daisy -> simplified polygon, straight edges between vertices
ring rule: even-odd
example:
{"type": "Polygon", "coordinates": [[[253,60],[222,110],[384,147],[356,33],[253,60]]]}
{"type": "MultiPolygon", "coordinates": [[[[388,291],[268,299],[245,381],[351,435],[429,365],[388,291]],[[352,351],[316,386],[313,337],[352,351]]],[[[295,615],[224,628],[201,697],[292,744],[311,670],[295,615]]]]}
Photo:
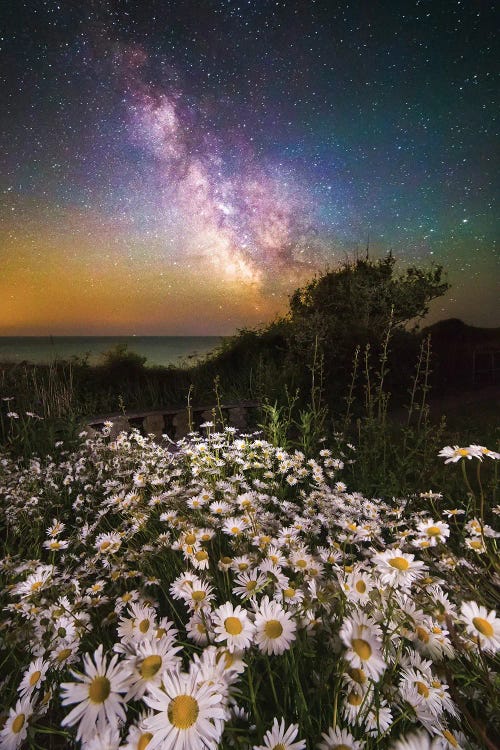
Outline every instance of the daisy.
{"type": "Polygon", "coordinates": [[[233,586],[233,593],[243,599],[247,598],[251,599],[266,586],[268,578],[257,570],[252,570],[254,571],[245,572],[239,575],[235,579],[235,586],[233,586]]]}
{"type": "Polygon", "coordinates": [[[347,648],[344,656],[351,666],[357,669],[361,669],[369,675],[373,680],[377,680],[380,675],[385,671],[386,665],[381,653],[380,628],[366,615],[361,614],[345,620],[339,634],[342,641],[347,648]]]}
{"type": "Polygon", "coordinates": [[[0,747],[4,750],[15,750],[21,746],[27,736],[28,722],[33,712],[33,707],[29,697],[25,696],[17,701],[15,707],[11,708],[8,716],[0,732],[0,747]]]}
{"type": "Polygon", "coordinates": [[[19,694],[21,697],[30,696],[35,690],[40,688],[45,678],[46,672],[49,667],[49,663],[45,661],[42,657],[38,657],[29,667],[24,674],[18,689],[19,694]]]}
{"type": "Polygon", "coordinates": [[[110,726],[116,726],[119,720],[125,721],[124,699],[122,694],[127,692],[129,679],[118,659],[117,655],[113,656],[107,666],[102,643],[95,652],[92,660],[89,654],[85,654],[83,658],[85,673],[71,672],[78,682],[61,683],[62,697],[61,703],[65,706],[77,704],[61,722],[61,726],[72,726],[78,723],[77,740],[86,739],[92,736],[96,728],[99,732],[110,726]]]}
{"type": "Polygon", "coordinates": [[[267,654],[281,654],[290,648],[290,645],[295,639],[296,624],[290,614],[289,615],[277,601],[270,601],[268,596],[265,596],[260,603],[255,616],[255,641],[261,651],[267,654]]]}
{"type": "Polygon", "coordinates": [[[473,601],[468,602],[464,602],[461,607],[461,618],[465,624],[468,633],[479,645],[483,651],[489,651],[495,653],[500,649],[500,618],[497,618],[495,609],[489,612],[484,606],[480,605],[473,601]]]}
{"type": "Polygon", "coordinates": [[[445,446],[437,455],[441,457],[446,458],[445,465],[451,462],[455,463],[464,458],[471,459],[474,457],[479,458],[481,457],[481,452],[471,446],[466,448],[457,446],[449,447],[451,446],[445,446]]]}
{"type": "Polygon", "coordinates": [[[144,720],[145,730],[152,735],[147,746],[148,750],[160,749],[167,750],[216,750],[222,734],[225,711],[221,705],[222,697],[216,685],[204,684],[198,686],[199,675],[196,671],[188,674],[176,670],[164,672],[162,679],[162,688],[152,686],[143,700],[156,714],[144,720]]]}
{"type": "Polygon", "coordinates": [[[294,741],[298,733],[298,725],[292,724],[287,729],[283,718],[280,723],[274,718],[272,728],[265,733],[263,740],[265,745],[253,746],[253,750],[305,750],[306,744],[304,740],[294,741]]]}
{"type": "Polygon", "coordinates": [[[222,527],[222,531],[226,534],[230,536],[237,536],[241,535],[243,531],[247,528],[248,524],[242,517],[228,517],[222,527]]]}
{"type": "Polygon", "coordinates": [[[37,567],[33,574],[29,575],[26,580],[14,586],[12,592],[15,594],[24,598],[36,595],[47,585],[51,578],[53,573],[53,567],[48,565],[42,565],[37,567]]]}
{"type": "Polygon", "coordinates": [[[128,657],[123,665],[130,667],[129,689],[124,701],[141,698],[152,685],[161,685],[161,674],[167,669],[174,669],[180,660],[176,654],[183,646],[174,646],[170,637],[152,640],[145,640],[137,646],[137,653],[128,657]]]}
{"type": "Polygon", "coordinates": [[[379,553],[373,559],[380,577],[381,583],[384,585],[400,587],[404,590],[410,588],[414,581],[418,579],[426,568],[423,562],[414,560],[414,555],[404,553],[398,548],[379,553]]]}
{"type": "Polygon", "coordinates": [[[120,733],[118,727],[106,727],[105,729],[97,730],[95,732],[91,738],[84,742],[82,746],[82,750],[119,750],[120,742],[120,733]]]}
{"type": "Polygon", "coordinates": [[[435,521],[432,519],[426,519],[418,524],[417,529],[420,535],[427,539],[431,546],[435,546],[439,542],[444,542],[447,537],[450,535],[449,525],[441,521],[435,521]]]}
{"type": "Polygon", "coordinates": [[[399,739],[392,745],[390,750],[441,750],[442,745],[438,738],[432,739],[425,731],[420,731],[399,739]]]}
{"type": "Polygon", "coordinates": [[[318,744],[318,750],[363,750],[365,742],[360,740],[356,740],[348,730],[344,729],[330,727],[327,733],[322,733],[322,737],[324,741],[318,744]]]}
{"type": "Polygon", "coordinates": [[[231,652],[236,650],[242,651],[251,645],[253,638],[255,627],[248,617],[248,612],[239,605],[235,607],[229,602],[227,602],[216,609],[212,616],[214,624],[215,638],[216,642],[226,642],[227,649],[231,652]]]}
{"type": "Polygon", "coordinates": [[[115,532],[110,533],[105,533],[97,535],[95,542],[95,547],[98,553],[107,555],[116,553],[121,545],[121,535],[115,532]]]}
{"type": "Polygon", "coordinates": [[[43,542],[43,547],[51,551],[57,551],[67,549],[69,543],[67,540],[55,539],[49,539],[43,542]]]}

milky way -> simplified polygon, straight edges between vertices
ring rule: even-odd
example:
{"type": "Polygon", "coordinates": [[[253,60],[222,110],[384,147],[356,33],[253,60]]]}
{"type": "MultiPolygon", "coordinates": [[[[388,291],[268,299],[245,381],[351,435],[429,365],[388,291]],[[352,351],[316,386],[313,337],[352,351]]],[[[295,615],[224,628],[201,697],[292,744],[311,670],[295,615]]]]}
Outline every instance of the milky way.
{"type": "Polygon", "coordinates": [[[498,108],[495,43],[496,3],[417,0],[376,4],[327,1],[263,0],[257,2],[94,0],[90,3],[47,0],[21,0],[3,7],[0,133],[0,263],[0,335],[22,333],[231,333],[239,327],[263,324],[286,309],[288,293],[311,277],[367,250],[375,257],[392,250],[403,264],[444,264],[453,290],[432,308],[433,318],[454,316],[479,325],[498,325],[498,282],[495,119],[498,108]]]}

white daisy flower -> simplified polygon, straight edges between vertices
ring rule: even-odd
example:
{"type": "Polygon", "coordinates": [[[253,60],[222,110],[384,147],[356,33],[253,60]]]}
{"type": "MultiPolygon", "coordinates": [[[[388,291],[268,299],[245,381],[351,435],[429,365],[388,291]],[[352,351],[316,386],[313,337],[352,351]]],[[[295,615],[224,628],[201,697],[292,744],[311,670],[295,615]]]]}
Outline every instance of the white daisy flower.
{"type": "Polygon", "coordinates": [[[356,740],[347,729],[341,729],[337,727],[330,727],[327,733],[322,733],[322,737],[324,741],[318,744],[318,750],[363,750],[365,742],[361,740],[356,740]]]}
{"type": "Polygon", "coordinates": [[[276,750],[277,747],[280,750],[305,750],[306,744],[304,740],[294,741],[298,733],[298,725],[294,724],[286,727],[284,718],[279,723],[277,718],[274,718],[273,724],[271,729],[267,731],[263,738],[264,744],[258,746],[254,745],[252,750],[276,750]]]}
{"type": "Polygon", "coordinates": [[[391,746],[390,750],[441,750],[442,746],[440,740],[437,738],[432,739],[426,731],[420,731],[399,739],[393,744],[391,746]]]}
{"type": "Polygon", "coordinates": [[[419,534],[428,540],[430,546],[434,546],[439,542],[444,542],[451,532],[447,523],[440,521],[435,521],[432,519],[426,519],[419,523],[417,527],[419,534]]]}
{"type": "Polygon", "coordinates": [[[216,750],[222,734],[225,715],[225,711],[221,704],[223,698],[215,685],[204,684],[198,686],[199,674],[195,671],[189,674],[178,671],[166,672],[162,676],[162,688],[152,686],[144,698],[144,702],[157,713],[144,721],[145,728],[152,736],[147,746],[148,750],[159,748],[163,750],[216,750]]]}
{"type": "Polygon", "coordinates": [[[161,674],[167,669],[175,669],[180,659],[176,654],[183,647],[173,645],[172,639],[168,637],[157,639],[145,640],[138,644],[136,655],[129,656],[123,664],[130,669],[130,686],[124,701],[141,698],[151,685],[161,685],[161,674]]]}
{"type": "Polygon", "coordinates": [[[45,661],[42,657],[38,657],[28,668],[24,674],[18,689],[18,692],[21,697],[27,696],[31,696],[34,691],[40,688],[45,678],[46,673],[50,663],[45,661]]]}
{"type": "Polygon", "coordinates": [[[387,666],[381,652],[381,630],[367,615],[359,614],[345,620],[339,634],[342,641],[347,648],[344,656],[350,665],[356,669],[361,669],[369,675],[375,681],[385,670],[387,666]]]}
{"type": "Polygon", "coordinates": [[[478,643],[483,651],[489,651],[495,653],[500,649],[500,618],[497,618],[495,609],[489,612],[484,606],[480,605],[473,601],[465,602],[461,605],[461,619],[465,624],[467,631],[474,641],[478,643]]]}
{"type": "Polygon", "coordinates": [[[280,654],[289,649],[291,644],[295,639],[296,624],[291,615],[285,611],[281,605],[275,601],[270,601],[268,596],[264,596],[255,614],[255,641],[261,651],[267,654],[280,654]]]}
{"type": "Polygon", "coordinates": [[[452,446],[454,447],[446,446],[437,455],[441,457],[446,458],[445,465],[451,462],[455,463],[463,459],[481,458],[481,452],[476,449],[472,449],[472,446],[466,447],[452,446]]]}
{"type": "Polygon", "coordinates": [[[78,682],[61,683],[62,693],[61,703],[65,706],[77,704],[61,722],[61,726],[73,726],[78,723],[77,740],[85,739],[91,737],[95,730],[101,731],[110,726],[116,726],[119,720],[125,721],[124,699],[123,694],[128,691],[129,676],[118,662],[118,656],[114,655],[107,666],[102,643],[95,652],[93,658],[88,654],[83,655],[85,673],[71,672],[78,682]]]}
{"type": "Polygon", "coordinates": [[[249,618],[248,612],[239,605],[235,607],[229,602],[227,602],[215,610],[212,615],[214,625],[215,637],[216,642],[226,642],[227,649],[231,652],[236,650],[243,651],[251,645],[253,638],[255,627],[249,618]]]}
{"type": "Polygon", "coordinates": [[[29,696],[25,696],[17,701],[15,707],[11,708],[8,716],[0,732],[0,747],[4,750],[15,750],[21,746],[27,736],[28,722],[33,712],[33,707],[29,696]]]}
{"type": "Polygon", "coordinates": [[[414,555],[404,553],[399,549],[392,549],[375,555],[373,559],[383,585],[394,586],[407,590],[411,586],[414,581],[421,577],[426,567],[423,562],[415,560],[414,555]]]}

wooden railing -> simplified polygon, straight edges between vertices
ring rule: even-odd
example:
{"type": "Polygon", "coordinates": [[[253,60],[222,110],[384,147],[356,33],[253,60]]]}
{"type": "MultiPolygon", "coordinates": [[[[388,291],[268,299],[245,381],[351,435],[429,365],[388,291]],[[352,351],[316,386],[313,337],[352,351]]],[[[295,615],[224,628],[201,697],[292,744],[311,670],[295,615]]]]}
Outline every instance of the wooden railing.
{"type": "Polygon", "coordinates": [[[246,401],[218,406],[181,407],[129,413],[119,413],[94,417],[87,421],[86,430],[88,435],[92,436],[101,431],[107,421],[112,423],[110,437],[114,438],[121,432],[136,428],[144,435],[152,435],[159,439],[164,433],[172,440],[177,441],[189,433],[191,424],[193,430],[198,430],[201,424],[210,421],[214,422],[218,429],[221,424],[221,412],[225,424],[232,426],[243,432],[249,429],[251,425],[255,423],[255,414],[260,402],[254,401],[246,401]]]}

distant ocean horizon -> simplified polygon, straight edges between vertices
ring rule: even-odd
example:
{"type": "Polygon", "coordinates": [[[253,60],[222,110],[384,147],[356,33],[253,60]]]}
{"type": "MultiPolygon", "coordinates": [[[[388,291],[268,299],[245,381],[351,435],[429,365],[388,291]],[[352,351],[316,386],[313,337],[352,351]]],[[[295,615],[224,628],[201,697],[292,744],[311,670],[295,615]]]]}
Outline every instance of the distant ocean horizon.
{"type": "Polygon", "coordinates": [[[14,337],[0,337],[0,363],[19,363],[25,361],[36,364],[49,363],[59,359],[69,360],[73,357],[88,357],[89,364],[98,364],[102,359],[102,355],[117,345],[126,345],[129,350],[147,358],[145,366],[163,365],[179,365],[186,362],[193,363],[218,347],[224,340],[224,336],[16,336],[14,337]]]}

